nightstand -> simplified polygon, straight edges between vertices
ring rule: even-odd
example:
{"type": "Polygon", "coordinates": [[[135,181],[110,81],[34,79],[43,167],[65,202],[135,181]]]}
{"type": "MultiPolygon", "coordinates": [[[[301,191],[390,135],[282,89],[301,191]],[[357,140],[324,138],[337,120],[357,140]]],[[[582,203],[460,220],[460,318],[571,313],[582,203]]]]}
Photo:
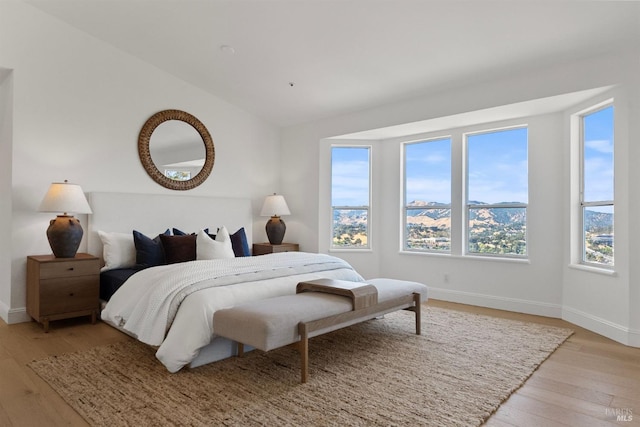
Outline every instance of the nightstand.
{"type": "Polygon", "coordinates": [[[53,255],[27,256],[27,313],[36,321],[43,324],[45,333],[49,331],[49,321],[91,315],[92,324],[96,322],[99,306],[100,261],[98,257],[84,253],[79,253],[73,258],[57,258],[53,255]]]}
{"type": "Polygon", "coordinates": [[[261,255],[273,253],[286,252],[295,251],[299,251],[299,244],[293,243],[283,243],[279,245],[273,245],[269,243],[261,243],[257,244],[253,244],[252,256],[261,255]]]}

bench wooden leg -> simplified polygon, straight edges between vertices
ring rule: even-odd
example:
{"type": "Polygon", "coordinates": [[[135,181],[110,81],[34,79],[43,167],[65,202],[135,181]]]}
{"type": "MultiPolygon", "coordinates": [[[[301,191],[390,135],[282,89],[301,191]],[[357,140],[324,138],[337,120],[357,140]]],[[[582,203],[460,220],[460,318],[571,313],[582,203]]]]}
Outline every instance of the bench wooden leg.
{"type": "Polygon", "coordinates": [[[421,310],[420,295],[419,293],[415,293],[413,294],[415,306],[414,312],[415,311],[416,333],[416,335],[421,335],[421,310]]]}
{"type": "Polygon", "coordinates": [[[237,344],[237,353],[238,357],[243,357],[244,355],[244,344],[239,342],[237,344]]]}
{"type": "Polygon", "coordinates": [[[309,349],[308,342],[308,338],[307,325],[301,322],[299,325],[300,342],[299,346],[299,350],[301,358],[301,383],[306,383],[308,376],[308,353],[309,349]]]}

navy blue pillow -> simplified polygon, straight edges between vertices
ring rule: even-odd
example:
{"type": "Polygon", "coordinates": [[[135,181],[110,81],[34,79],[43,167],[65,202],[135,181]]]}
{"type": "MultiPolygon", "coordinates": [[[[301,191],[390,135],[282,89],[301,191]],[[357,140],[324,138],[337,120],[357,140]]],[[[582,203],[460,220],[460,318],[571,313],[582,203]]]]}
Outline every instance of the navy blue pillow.
{"type": "Polygon", "coordinates": [[[246,235],[244,227],[242,227],[234,233],[230,235],[233,250],[236,257],[240,257],[251,256],[251,255],[246,235]]]}
{"type": "MultiPolygon", "coordinates": [[[[138,267],[145,268],[165,264],[166,262],[162,244],[159,235],[153,239],[152,239],[133,229],[134,244],[136,249],[136,263],[138,267]]],[[[162,235],[170,235],[170,230],[168,228],[162,235]]]]}

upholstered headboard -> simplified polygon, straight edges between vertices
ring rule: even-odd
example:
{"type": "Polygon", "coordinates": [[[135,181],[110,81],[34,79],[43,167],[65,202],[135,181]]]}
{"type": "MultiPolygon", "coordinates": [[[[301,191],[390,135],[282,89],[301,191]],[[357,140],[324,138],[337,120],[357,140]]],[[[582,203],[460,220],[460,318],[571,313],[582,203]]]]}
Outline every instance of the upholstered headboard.
{"type": "Polygon", "coordinates": [[[248,242],[252,243],[252,217],[251,200],[242,198],[206,197],[175,195],[94,192],[87,194],[93,214],[88,215],[88,227],[87,238],[88,252],[102,257],[102,243],[97,231],[131,233],[134,229],[149,236],[155,236],[168,228],[177,228],[188,233],[196,232],[207,227],[214,233],[219,226],[224,226],[232,233],[244,226],[248,242]]]}

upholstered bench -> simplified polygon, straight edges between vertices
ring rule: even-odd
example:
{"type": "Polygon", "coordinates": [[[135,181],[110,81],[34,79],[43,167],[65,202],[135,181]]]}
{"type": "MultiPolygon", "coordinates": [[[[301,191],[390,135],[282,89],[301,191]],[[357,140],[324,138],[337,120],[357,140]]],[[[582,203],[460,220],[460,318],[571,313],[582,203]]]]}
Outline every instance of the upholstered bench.
{"type": "Polygon", "coordinates": [[[415,311],[416,334],[420,335],[420,303],[427,300],[427,287],[421,283],[387,279],[374,279],[361,283],[323,279],[315,281],[298,283],[296,294],[260,300],[216,311],[214,315],[213,324],[215,334],[238,342],[238,356],[243,356],[245,344],[266,351],[298,342],[301,356],[301,381],[306,383],[308,376],[308,340],[313,337],[374,318],[395,311],[403,309],[415,311]]]}

